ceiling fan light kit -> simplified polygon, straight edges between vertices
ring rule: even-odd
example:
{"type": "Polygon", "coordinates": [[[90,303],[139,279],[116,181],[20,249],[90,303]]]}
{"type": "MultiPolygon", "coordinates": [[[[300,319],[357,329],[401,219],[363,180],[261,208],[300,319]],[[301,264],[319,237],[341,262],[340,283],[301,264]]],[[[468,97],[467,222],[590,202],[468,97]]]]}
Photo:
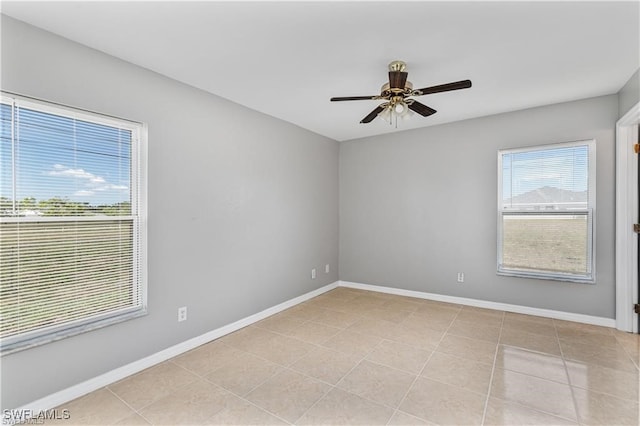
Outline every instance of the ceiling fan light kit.
{"type": "Polygon", "coordinates": [[[406,70],[406,63],[402,61],[397,60],[389,63],[389,82],[384,84],[381,88],[380,95],[366,96],[338,97],[334,97],[329,100],[334,101],[369,100],[386,100],[360,121],[360,123],[368,123],[378,117],[392,124],[395,118],[396,128],[398,118],[406,119],[415,112],[425,117],[436,113],[436,110],[411,98],[424,95],[468,88],[472,85],[471,80],[465,80],[414,90],[411,82],[407,80],[408,74],[406,70]]]}

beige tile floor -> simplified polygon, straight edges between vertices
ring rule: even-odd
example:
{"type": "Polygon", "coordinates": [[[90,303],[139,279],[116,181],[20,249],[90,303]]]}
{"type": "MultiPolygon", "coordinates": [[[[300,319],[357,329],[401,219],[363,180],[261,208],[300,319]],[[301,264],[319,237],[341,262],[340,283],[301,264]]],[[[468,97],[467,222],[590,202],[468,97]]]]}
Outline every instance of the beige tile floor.
{"type": "Polygon", "coordinates": [[[339,288],[64,405],[70,412],[69,424],[181,424],[234,425],[265,424],[404,425],[445,424],[468,425],[528,424],[639,425],[640,336],[589,325],[343,288],[339,288]]]}

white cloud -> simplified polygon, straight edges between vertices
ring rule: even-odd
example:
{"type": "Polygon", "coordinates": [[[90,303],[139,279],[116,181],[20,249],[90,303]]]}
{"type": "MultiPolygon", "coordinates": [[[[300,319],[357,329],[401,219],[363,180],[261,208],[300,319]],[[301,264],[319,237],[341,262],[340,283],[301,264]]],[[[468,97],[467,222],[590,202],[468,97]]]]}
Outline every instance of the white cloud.
{"type": "Polygon", "coordinates": [[[128,186],[108,183],[106,179],[88,172],[81,168],[75,169],[59,164],[54,164],[53,169],[46,173],[50,176],[67,177],[85,181],[85,185],[88,189],[79,190],[74,194],[78,196],[89,196],[94,195],[96,191],[121,191],[128,190],[128,186]]]}
{"type": "Polygon", "coordinates": [[[99,177],[87,172],[83,169],[76,169],[68,168],[60,164],[56,164],[53,166],[54,170],[48,172],[48,175],[53,176],[64,176],[91,180],[99,177]]]}
{"type": "Polygon", "coordinates": [[[109,184],[108,187],[108,189],[115,190],[127,190],[128,188],[127,186],[123,185],[119,185],[109,184]]]}
{"type": "Polygon", "coordinates": [[[123,191],[121,190],[126,190],[129,188],[128,187],[124,185],[106,184],[104,185],[97,186],[93,188],[96,191],[118,190],[123,191]]]}

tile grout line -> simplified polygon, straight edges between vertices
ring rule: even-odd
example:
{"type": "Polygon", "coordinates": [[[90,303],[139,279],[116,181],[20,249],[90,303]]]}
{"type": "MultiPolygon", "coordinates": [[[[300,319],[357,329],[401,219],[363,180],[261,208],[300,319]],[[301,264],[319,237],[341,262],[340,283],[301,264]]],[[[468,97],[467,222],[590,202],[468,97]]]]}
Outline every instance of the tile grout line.
{"type": "MultiPolygon", "coordinates": [[[[503,401],[514,404],[527,409],[554,417],[570,421],[575,423],[576,419],[569,418],[563,415],[551,412],[516,401],[514,401],[502,398],[496,398],[503,401]]],[[[559,359],[563,361],[563,365],[565,368],[565,375],[568,376],[567,370],[565,365],[563,356],[561,354],[560,356],[548,353],[511,345],[507,345],[499,343],[498,348],[499,350],[499,346],[508,346],[524,352],[530,352],[559,359]]],[[[559,382],[552,379],[536,376],[528,373],[515,370],[511,370],[503,367],[504,370],[512,372],[516,374],[530,377],[549,382],[557,383],[557,384],[570,386],[568,382],[559,382]]],[[[490,385],[490,387],[493,381],[493,371],[492,376],[490,385]]],[[[556,340],[559,341],[557,337],[557,331],[556,334],[556,340]]],[[[505,320],[506,318],[506,312],[505,314],[505,320]]],[[[555,325],[554,327],[554,333],[555,331],[555,325]]]]}
{"type": "MultiPolygon", "coordinates": [[[[282,373],[286,369],[290,370],[303,375],[313,380],[316,380],[326,384],[331,387],[328,392],[327,392],[319,399],[306,411],[302,414],[300,418],[305,414],[323,398],[332,390],[336,388],[351,393],[343,389],[337,387],[337,383],[336,385],[329,383],[317,378],[307,375],[306,373],[294,370],[290,367],[295,363],[295,361],[290,364],[286,366],[279,365],[284,368],[281,372],[276,373],[276,375],[282,373]]],[[[385,341],[390,341],[389,339],[383,338],[383,340],[372,348],[369,352],[367,352],[364,356],[352,369],[347,372],[343,378],[345,377],[354,369],[364,361],[368,361],[380,365],[385,365],[383,364],[379,364],[372,361],[367,360],[367,356],[368,356],[380,346],[385,341]]],[[[243,400],[259,408],[264,411],[269,413],[280,419],[280,417],[274,413],[273,413],[268,410],[257,405],[246,399],[242,396],[234,393],[235,392],[229,391],[234,394],[243,400]]],[[[432,350],[429,357],[416,377],[416,379],[412,384],[420,377],[429,360],[435,351],[436,350],[432,350]]],[[[385,404],[382,404],[376,401],[374,401],[364,396],[353,394],[362,398],[375,404],[390,408],[395,408],[389,406],[385,404]]],[[[236,349],[249,354],[256,357],[272,363],[274,363],[267,359],[261,357],[250,352],[240,349],[236,349]]],[[[313,345],[321,349],[334,350],[334,349],[329,348],[319,345],[313,345]]],[[[441,342],[443,340],[447,332],[446,329],[440,339],[441,342]]],[[[389,366],[385,366],[405,373],[405,371],[389,366]]],[[[394,410],[394,415],[399,411],[397,407],[394,410]]],[[[265,379],[265,382],[275,376],[275,375],[265,379]]],[[[455,320],[455,316],[451,323],[452,325],[455,320]]],[[[260,384],[253,388],[252,390],[260,386],[260,384]]],[[[263,330],[273,332],[272,330],[263,330]]],[[[359,334],[364,334],[357,332],[353,332],[359,334]]],[[[282,419],[288,423],[290,423],[286,420],[282,419]]],[[[194,374],[198,374],[195,371],[194,374]]],[[[343,380],[341,379],[338,383],[343,380]]],[[[379,335],[375,337],[380,337],[379,335]]],[[[336,352],[341,352],[340,350],[336,352]]],[[[410,385],[409,389],[412,387],[410,385]]],[[[205,378],[202,375],[201,377],[205,378]]],[[[403,402],[401,401],[400,405],[403,402]]],[[[495,361],[495,355],[494,358],[495,361]]],[[[457,318],[457,313],[456,316],[457,318]]],[[[440,382],[443,383],[445,382],[440,382]]],[[[405,396],[406,398],[406,393],[405,396]]]]}
{"type": "MultiPolygon", "coordinates": [[[[356,394],[345,389],[338,387],[338,385],[341,381],[364,361],[389,368],[405,374],[409,374],[413,375],[413,373],[391,366],[368,360],[367,357],[386,341],[396,343],[403,344],[400,342],[396,342],[382,337],[382,341],[374,346],[371,350],[364,355],[362,359],[343,376],[335,385],[318,378],[311,376],[304,372],[293,369],[292,366],[296,361],[286,366],[279,364],[275,364],[283,368],[282,370],[264,380],[245,394],[247,395],[266,382],[286,370],[289,370],[295,373],[300,374],[312,380],[320,382],[327,385],[331,388],[300,416],[297,420],[301,418],[328,394],[333,390],[337,389],[359,397],[374,404],[395,410],[389,421],[393,418],[398,409],[371,399],[365,396],[356,394]]],[[[246,397],[235,392],[207,379],[203,376],[198,375],[198,373],[192,372],[208,382],[213,384],[254,406],[289,424],[294,424],[280,417],[267,409],[256,404],[245,398],[246,397]]],[[[241,349],[233,348],[239,351],[246,353],[268,362],[273,363],[272,361],[241,349]]],[[[317,345],[317,349],[322,349],[336,352],[349,355],[341,351],[319,345],[317,345]]],[[[418,378],[435,350],[432,350],[431,353],[421,369],[417,374],[416,378],[418,378]]],[[[445,384],[447,383],[434,379],[434,381],[445,384]]],[[[418,347],[407,345],[417,349],[418,347]]],[[[353,332],[359,334],[364,334],[357,332],[353,332]]],[[[417,416],[411,415],[412,416],[418,418],[417,416]]],[[[306,354],[301,359],[304,358],[306,354]]]]}
{"type": "MultiPolygon", "coordinates": [[[[301,322],[295,327],[296,331],[305,324],[315,323],[338,329],[339,331],[318,343],[311,342],[280,332],[254,325],[256,329],[276,335],[290,338],[310,346],[309,351],[285,364],[275,362],[249,351],[228,344],[223,341],[219,341],[223,345],[238,351],[252,356],[282,368],[244,394],[248,395],[263,384],[286,371],[294,372],[311,380],[328,385],[328,390],[323,394],[293,422],[283,419],[278,415],[250,401],[243,396],[205,378],[205,375],[210,374],[213,370],[203,374],[194,371],[174,361],[182,355],[175,356],[165,361],[194,376],[198,379],[210,383],[242,401],[260,410],[289,425],[294,424],[301,419],[331,392],[337,389],[358,397],[373,404],[393,410],[391,416],[386,422],[387,426],[398,413],[406,414],[421,420],[428,420],[401,410],[400,408],[405,401],[411,390],[422,376],[432,358],[447,335],[451,335],[450,330],[464,308],[459,306],[455,315],[446,328],[425,361],[399,402],[395,407],[387,405],[350,391],[337,387],[345,378],[366,361],[376,365],[380,365],[407,374],[415,374],[395,367],[366,359],[386,341],[400,344],[404,344],[413,348],[425,350],[421,347],[416,346],[368,332],[364,333],[359,331],[349,330],[351,324],[344,328],[314,321],[319,315],[309,318],[300,318],[301,322]],[[318,350],[327,350],[346,354],[348,353],[322,345],[343,331],[348,331],[365,336],[377,337],[381,340],[365,353],[358,362],[338,380],[335,385],[301,371],[294,370],[293,365],[301,359],[318,350]]],[[[593,390],[572,384],[568,369],[568,364],[571,360],[566,358],[561,345],[562,340],[560,336],[558,323],[553,319],[554,336],[560,351],[560,356],[568,383],[561,383],[569,386],[575,413],[575,420],[564,416],[544,411],[518,402],[506,399],[503,401],[534,411],[581,424],[578,408],[577,397],[575,391],[579,390],[589,392],[595,392],[622,400],[626,400],[624,398],[604,392],[593,390]]],[[[116,420],[121,421],[134,414],[139,416],[144,420],[151,423],[141,412],[156,403],[193,384],[195,380],[186,384],[175,387],[167,394],[154,399],[139,409],[135,409],[111,389],[109,385],[103,387],[133,412],[116,420]]],[[[507,313],[501,311],[501,320],[495,352],[483,411],[481,424],[487,421],[486,417],[497,365],[497,358],[507,317],[507,313]]],[[[636,374],[640,369],[637,360],[633,358],[627,348],[616,335],[612,333],[615,338],[616,345],[622,347],[624,354],[632,361],[636,374]]],[[[502,345],[516,348],[520,350],[556,357],[556,355],[510,345],[502,345]]],[[[362,306],[365,310],[369,308],[378,309],[386,309],[392,311],[396,309],[386,308],[384,304],[380,307],[372,306],[362,306]]],[[[358,311],[355,315],[361,320],[370,320],[371,318],[358,311]]],[[[399,322],[384,320],[399,325],[405,323],[409,317],[405,317],[399,322]]],[[[342,312],[323,307],[309,307],[333,312],[342,312]]],[[[225,405],[223,408],[210,417],[213,417],[229,408],[225,405]]],[[[540,377],[526,373],[516,372],[531,377],[540,377]]],[[[601,366],[605,368],[610,368],[617,371],[623,371],[616,368],[601,366]]],[[[432,379],[438,383],[449,384],[436,379],[432,379]]],[[[420,323],[429,319],[417,318],[420,323]]],[[[141,371],[122,380],[141,374],[141,371]]],[[[456,358],[467,359],[456,355],[450,355],[456,358]]],[[[552,382],[559,383],[551,379],[541,378],[552,382]]],[[[410,311],[410,316],[419,310],[410,311]]],[[[470,337],[458,336],[466,339],[470,337]]],[[[398,309],[405,312],[409,310],[398,309]]],[[[207,345],[203,343],[200,347],[207,345]]]]}
{"type": "MultiPolygon", "coordinates": [[[[221,385],[211,381],[203,376],[199,376],[204,380],[209,383],[253,406],[291,425],[292,423],[265,408],[260,406],[245,398],[244,396],[224,387],[221,385]]],[[[269,377],[248,391],[245,395],[247,395],[270,379],[276,376],[286,369],[286,366],[282,370],[269,377]]],[[[226,407],[211,415],[207,420],[208,420],[227,409],[226,407]]],[[[250,355],[254,355],[247,352],[250,355]]],[[[262,360],[269,361],[264,359],[262,360]]]]}
{"type": "MultiPolygon", "coordinates": [[[[319,398],[306,410],[295,420],[298,421],[302,418],[322,400],[332,391],[336,389],[342,390],[342,391],[353,394],[366,400],[385,407],[386,405],[373,401],[368,398],[362,396],[345,390],[338,387],[339,383],[341,383],[345,377],[346,377],[362,363],[370,353],[371,353],[385,340],[383,339],[367,352],[363,356],[351,369],[340,378],[336,384],[331,386],[327,392],[326,392],[319,398]]],[[[297,372],[304,375],[307,377],[310,377],[303,373],[297,372]]],[[[315,378],[311,377],[312,379],[319,380],[315,378]]],[[[327,382],[321,381],[325,384],[327,382]]],[[[332,349],[330,348],[324,348],[327,349],[332,349]]],[[[342,353],[342,351],[337,351],[342,353]]]]}
{"type": "MultiPolygon", "coordinates": [[[[308,355],[308,352],[296,360],[286,365],[278,364],[259,355],[238,348],[234,348],[249,354],[268,362],[275,364],[283,368],[282,370],[269,377],[254,387],[243,396],[234,393],[227,389],[222,388],[234,394],[243,400],[256,407],[291,425],[296,423],[282,418],[275,413],[248,400],[245,396],[247,396],[256,389],[283,372],[287,370],[303,376],[312,380],[329,385],[329,389],[295,420],[297,421],[302,417],[331,391],[336,388],[336,386],[314,377],[310,376],[303,372],[292,369],[291,367],[294,363],[308,355]]],[[[285,335],[279,332],[260,327],[257,327],[262,330],[300,341],[312,345],[317,349],[330,349],[319,344],[311,343],[303,341],[294,337],[285,335]]],[[[325,340],[325,342],[331,339],[333,335],[325,340]]],[[[303,321],[303,323],[311,321],[311,319],[303,321]]],[[[355,366],[345,375],[351,372],[355,366]]],[[[347,329],[340,329],[341,332],[347,329]]],[[[362,361],[361,360],[356,366],[362,361]]]]}
{"type": "MultiPolygon", "coordinates": [[[[254,407],[255,407],[276,418],[284,422],[289,425],[293,425],[295,424],[266,409],[241,396],[238,396],[241,400],[249,404],[254,407]]],[[[206,420],[208,420],[212,418],[216,415],[226,410],[228,408],[224,408],[217,413],[211,416],[206,420]]]]}
{"type": "MultiPolygon", "coordinates": [[[[207,379],[202,375],[183,366],[173,361],[182,355],[178,355],[165,361],[164,363],[170,363],[183,370],[197,377],[197,379],[183,385],[178,386],[165,395],[156,398],[149,403],[137,409],[136,409],[127,402],[108,386],[103,387],[106,389],[131,409],[137,415],[141,417],[152,426],[153,422],[142,414],[142,411],[164,398],[171,396],[175,392],[180,390],[194,383],[199,379],[212,384],[227,392],[235,395],[234,393],[207,379]]],[[[142,373],[140,372],[123,379],[124,380],[133,377],[142,373]]],[[[222,342],[220,343],[229,346],[222,342]]],[[[197,351],[197,348],[192,349],[197,351]]]]}
{"type": "MultiPolygon", "coordinates": [[[[291,365],[297,361],[297,360],[289,364],[285,365],[274,362],[262,356],[234,346],[224,342],[221,343],[231,348],[259,359],[275,365],[281,369],[265,379],[253,387],[243,395],[239,394],[212,381],[204,376],[201,376],[195,373],[204,380],[216,386],[246,402],[251,405],[260,409],[261,410],[290,425],[295,424],[283,418],[264,407],[258,405],[246,398],[250,393],[278,375],[287,370],[295,372],[300,374],[304,374],[290,368],[291,365]]],[[[278,335],[295,339],[290,336],[286,336],[280,333],[261,327],[255,327],[262,331],[273,333],[278,335]]],[[[309,344],[318,348],[323,348],[319,345],[310,343],[309,344]]],[[[223,409],[217,413],[213,414],[210,418],[225,410],[223,409]]],[[[218,368],[207,373],[207,375],[218,370],[218,368]]],[[[319,380],[306,375],[304,376],[317,380],[319,380]]],[[[300,359],[308,354],[304,354],[300,359]]],[[[307,342],[300,341],[304,343],[309,343],[307,342]]],[[[322,381],[320,382],[327,383],[322,381]]]]}
{"type": "MultiPolygon", "coordinates": [[[[415,375],[419,374],[423,367],[420,367],[420,370],[416,373],[383,363],[383,362],[373,360],[366,358],[362,360],[376,365],[391,369],[404,374],[415,375]]],[[[408,346],[412,349],[418,350],[426,352],[433,352],[433,350],[429,350],[413,346],[400,342],[395,341],[388,339],[384,338],[380,345],[386,342],[392,343],[393,344],[404,345],[408,346]]],[[[425,362],[426,363],[431,356],[431,353],[425,362]]]]}
{"type": "MultiPolygon", "coordinates": [[[[523,351],[531,352],[537,354],[554,357],[559,359],[563,357],[562,356],[539,350],[532,349],[512,344],[500,343],[500,345],[511,348],[517,349],[523,351]]],[[[544,337],[548,337],[550,336],[546,336],[544,337]]],[[[527,373],[523,373],[521,374],[525,374],[527,373]]]]}
{"type": "MultiPolygon", "coordinates": [[[[154,424],[141,414],[141,411],[147,408],[161,400],[171,395],[175,392],[184,388],[192,384],[199,379],[206,380],[198,374],[187,369],[179,365],[172,361],[175,357],[156,365],[168,364],[169,363],[186,372],[197,377],[194,380],[171,389],[171,391],[156,398],[147,404],[137,409],[134,408],[121,397],[114,390],[110,388],[111,385],[103,387],[106,389],[128,406],[137,414],[144,418],[149,424],[154,424]]],[[[153,366],[140,372],[136,373],[121,380],[116,383],[132,378],[141,374],[145,371],[155,368],[157,366],[153,366]]]]}
{"type": "MultiPolygon", "coordinates": [[[[400,408],[406,399],[409,393],[422,374],[442,341],[443,341],[448,331],[451,327],[459,315],[463,308],[461,306],[458,310],[447,328],[444,330],[442,335],[438,342],[435,346],[428,358],[405,393],[401,399],[398,405],[394,410],[393,414],[387,423],[388,426],[391,420],[398,412],[400,408]]],[[[412,414],[411,415],[415,417],[421,418],[412,414]]],[[[427,419],[422,419],[425,420],[432,422],[427,419]]]]}
{"type": "Polygon", "coordinates": [[[487,393],[483,410],[482,418],[480,424],[484,425],[486,418],[487,410],[489,402],[491,395],[492,387],[496,366],[497,359],[499,351],[501,337],[505,319],[505,312],[503,312],[501,320],[500,329],[496,346],[495,351],[492,367],[490,378],[487,390],[487,393]]]}
{"type": "MultiPolygon", "coordinates": [[[[487,396],[487,403],[490,396],[491,384],[493,380],[493,374],[495,370],[496,359],[497,355],[497,350],[500,344],[500,338],[506,316],[506,315],[503,311],[500,329],[501,330],[496,347],[496,353],[494,356],[494,362],[492,372],[491,379],[487,396]]],[[[553,417],[562,418],[570,421],[574,421],[574,419],[564,417],[553,413],[549,413],[542,410],[535,409],[526,405],[521,405],[523,404],[516,403],[517,405],[542,413],[553,416],[553,417]]],[[[545,352],[542,352],[514,346],[516,348],[523,350],[546,355],[550,355],[556,357],[555,355],[549,354],[545,352]]],[[[440,340],[441,342],[444,337],[448,331],[448,330],[455,320],[459,314],[456,315],[450,324],[445,331],[442,338],[440,340]]],[[[569,376],[567,371],[564,357],[562,351],[561,354],[558,358],[562,359],[565,367],[565,375],[569,376]]],[[[559,344],[559,339],[555,325],[554,321],[554,327],[555,339],[559,344]]],[[[415,377],[419,378],[424,370],[429,361],[427,360],[420,373],[415,377]]],[[[394,415],[401,410],[399,410],[399,407],[402,403],[406,397],[406,393],[405,396],[398,407],[394,411],[394,415]]],[[[485,404],[485,410],[483,413],[483,423],[485,419],[487,404],[485,404]]],[[[615,395],[611,395],[607,393],[605,394],[621,399],[615,395]]],[[[376,364],[381,365],[387,365],[377,363],[373,361],[369,361],[376,364]]],[[[409,391],[413,385],[417,379],[416,379],[409,388],[409,391]]],[[[434,349],[428,359],[430,359],[433,354],[434,349]]],[[[628,356],[628,353],[625,348],[625,352],[628,356]]],[[[396,369],[403,372],[405,370],[396,369]]],[[[386,367],[393,368],[390,365],[386,367]]],[[[375,400],[371,402],[377,403],[375,400]]],[[[368,400],[368,398],[364,397],[363,398],[368,400]]],[[[458,313],[462,311],[461,308],[458,313]]],[[[361,362],[367,358],[365,357],[361,362]]],[[[576,409],[576,416],[577,414],[577,407],[576,409]]],[[[382,339],[390,340],[386,338],[382,339]]],[[[511,346],[510,344],[505,346],[511,346]]],[[[526,375],[526,373],[520,373],[526,375]]],[[[531,377],[537,377],[536,375],[531,377]]],[[[563,384],[568,384],[566,383],[560,383],[563,384]]],[[[408,345],[413,346],[414,345],[408,345]]],[[[400,343],[402,342],[397,342],[400,343]]],[[[549,380],[552,381],[554,380],[549,380]]],[[[445,382],[440,382],[443,383],[445,382]]],[[[556,382],[559,383],[561,382],[556,382]]],[[[573,392],[573,387],[572,390],[573,392]]],[[[386,404],[381,404],[384,405],[386,404]]]]}
{"type": "MultiPolygon", "coordinates": [[[[572,384],[571,377],[568,372],[567,361],[573,361],[566,358],[562,349],[561,340],[556,328],[556,332],[563,362],[569,385],[576,415],[576,422],[582,425],[586,424],[580,420],[580,413],[577,402],[577,398],[575,394],[575,389],[579,389],[589,393],[596,393],[604,395],[623,401],[630,401],[625,398],[606,392],[599,390],[595,390],[575,385],[572,384]]],[[[611,331],[611,333],[615,340],[616,344],[620,346],[627,357],[630,358],[635,366],[635,362],[623,345],[621,345],[617,337],[611,331]]],[[[609,369],[625,373],[629,373],[625,370],[620,370],[616,368],[595,364],[600,367],[609,369]]],[[[638,413],[640,417],[640,403],[638,413]]],[[[580,360],[575,362],[581,362],[580,360]]],[[[636,370],[638,367],[636,364],[636,370]]],[[[555,320],[554,325],[555,327],[555,320]]]]}
{"type": "MultiPolygon", "coordinates": [[[[351,372],[361,365],[363,361],[367,361],[377,365],[381,365],[405,373],[405,371],[381,364],[376,363],[367,359],[367,357],[377,349],[383,343],[390,340],[384,337],[373,335],[374,336],[381,339],[381,341],[372,347],[369,351],[365,353],[359,361],[334,384],[328,383],[314,377],[309,376],[302,372],[292,370],[304,375],[314,380],[318,380],[331,386],[329,390],[305,411],[297,420],[299,420],[305,415],[332,391],[337,389],[361,398],[374,404],[394,410],[388,421],[390,421],[396,413],[397,409],[373,400],[367,397],[353,393],[339,387],[338,386],[351,372]]],[[[361,318],[340,331],[349,331],[350,326],[363,319],[371,319],[358,313],[357,314],[361,318]]],[[[319,343],[318,347],[328,350],[332,350],[341,353],[346,353],[335,349],[323,346],[319,343]]],[[[357,331],[350,331],[350,332],[363,335],[368,335],[357,331]]],[[[330,340],[333,336],[326,339],[325,342],[330,340]]],[[[397,326],[405,320],[403,319],[400,323],[396,323],[397,326]]],[[[287,368],[291,369],[289,365],[287,368]]]]}
{"type": "MultiPolygon", "coordinates": [[[[128,403],[112,390],[107,386],[104,387],[104,388],[133,411],[133,413],[141,417],[150,424],[152,424],[150,420],[145,417],[128,403]]],[[[123,419],[127,417],[123,417],[123,418],[118,420],[120,421],[125,420],[123,419]]]]}
{"type": "MultiPolygon", "coordinates": [[[[303,372],[292,369],[291,366],[300,359],[304,358],[307,354],[304,355],[297,360],[285,365],[279,364],[283,369],[272,376],[266,379],[245,394],[249,394],[269,380],[287,370],[301,375],[312,380],[326,384],[330,387],[327,391],[296,419],[296,422],[308,412],[330,392],[335,389],[339,389],[349,393],[348,391],[338,388],[337,384],[361,364],[363,360],[381,344],[385,340],[381,338],[382,340],[366,353],[358,363],[353,367],[334,385],[323,380],[310,376],[303,372]]],[[[259,327],[261,330],[270,332],[295,339],[304,343],[308,343],[314,346],[318,349],[333,350],[337,352],[344,353],[340,351],[317,344],[306,342],[291,336],[287,336],[283,334],[264,328],[259,327]]],[[[254,404],[243,396],[238,396],[242,399],[271,414],[280,419],[280,417],[267,409],[254,404]]],[[[250,352],[235,348],[267,361],[272,363],[274,362],[250,352]]],[[[355,394],[355,395],[378,405],[386,406],[363,396],[355,394]]],[[[363,315],[357,314],[362,319],[367,319],[363,315]]],[[[340,330],[340,332],[348,330],[348,327],[340,330]]],[[[329,340],[336,335],[327,338],[324,342],[329,340]]],[[[354,333],[366,335],[362,333],[350,331],[354,333]]],[[[285,420],[287,423],[292,424],[292,423],[285,420]]],[[[312,321],[307,319],[305,322],[312,321]]]]}
{"type": "MultiPolygon", "coordinates": [[[[617,344],[622,348],[624,352],[631,360],[639,371],[640,371],[640,356],[639,358],[635,358],[631,356],[631,354],[626,348],[620,341],[614,332],[613,335],[615,339],[617,344]]],[[[638,350],[640,351],[640,343],[639,346],[638,350]]]]}
{"type": "MultiPolygon", "coordinates": [[[[319,381],[327,384],[333,388],[332,390],[337,389],[361,398],[374,404],[394,410],[394,415],[397,410],[397,408],[382,403],[369,398],[368,397],[351,392],[338,386],[343,380],[347,376],[360,365],[365,361],[380,366],[392,369],[401,373],[406,374],[414,375],[414,373],[374,361],[368,359],[368,356],[376,350],[381,345],[385,342],[389,342],[408,346],[414,349],[428,351],[421,347],[393,340],[388,338],[373,334],[368,334],[357,331],[348,330],[351,325],[340,331],[348,331],[365,336],[371,336],[382,339],[381,341],[372,348],[346,373],[334,384],[325,381],[312,376],[310,376],[303,372],[297,370],[291,369],[291,366],[287,367],[293,371],[301,374],[311,379],[319,381]]],[[[320,343],[319,348],[348,355],[355,355],[331,348],[323,346],[320,343]]],[[[418,377],[428,362],[434,351],[435,350],[429,350],[431,353],[418,373],[416,373],[416,378],[418,377]]],[[[371,319],[358,314],[361,318],[359,319],[371,319]]],[[[443,336],[439,339],[442,340],[447,331],[443,331],[443,336]]],[[[405,321],[404,320],[399,323],[394,323],[398,325],[405,321]]],[[[326,341],[331,340],[330,336],[326,341]]],[[[306,410],[309,411],[313,406],[306,410]]],[[[438,332],[442,330],[434,330],[438,332]]],[[[320,401],[319,399],[314,405],[320,401]]]]}
{"type": "Polygon", "coordinates": [[[547,415],[547,416],[567,421],[575,424],[579,424],[575,420],[560,414],[557,414],[527,405],[527,404],[516,401],[509,400],[501,398],[494,397],[494,398],[523,408],[527,410],[547,415]]]}
{"type": "MultiPolygon", "coordinates": [[[[288,369],[288,366],[284,366],[252,353],[235,347],[234,349],[275,365],[282,369],[278,371],[253,387],[243,395],[214,382],[200,375],[202,379],[216,386],[247,403],[281,420],[290,425],[294,424],[283,418],[264,407],[257,405],[245,397],[265,383],[288,369]]],[[[226,408],[222,409],[208,418],[210,418],[224,411],[226,408]]],[[[212,371],[207,374],[210,374],[214,371],[212,371]]]]}
{"type": "Polygon", "coordinates": [[[580,416],[577,401],[574,390],[568,370],[567,364],[558,331],[558,328],[554,319],[553,323],[556,334],[556,338],[560,352],[568,384],[572,399],[574,411],[575,411],[575,420],[578,424],[582,425],[583,424],[580,419],[580,416]]]}

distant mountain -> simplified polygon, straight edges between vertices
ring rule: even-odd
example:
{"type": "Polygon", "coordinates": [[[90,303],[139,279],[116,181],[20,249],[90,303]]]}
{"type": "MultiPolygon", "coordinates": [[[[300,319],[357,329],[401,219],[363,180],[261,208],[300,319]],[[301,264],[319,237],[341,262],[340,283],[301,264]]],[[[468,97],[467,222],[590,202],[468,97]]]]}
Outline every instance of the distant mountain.
{"type": "Polygon", "coordinates": [[[588,199],[588,195],[587,191],[573,191],[556,188],[554,187],[544,186],[544,187],[527,192],[505,200],[505,204],[522,205],[556,204],[566,204],[587,203],[588,199]]]}

